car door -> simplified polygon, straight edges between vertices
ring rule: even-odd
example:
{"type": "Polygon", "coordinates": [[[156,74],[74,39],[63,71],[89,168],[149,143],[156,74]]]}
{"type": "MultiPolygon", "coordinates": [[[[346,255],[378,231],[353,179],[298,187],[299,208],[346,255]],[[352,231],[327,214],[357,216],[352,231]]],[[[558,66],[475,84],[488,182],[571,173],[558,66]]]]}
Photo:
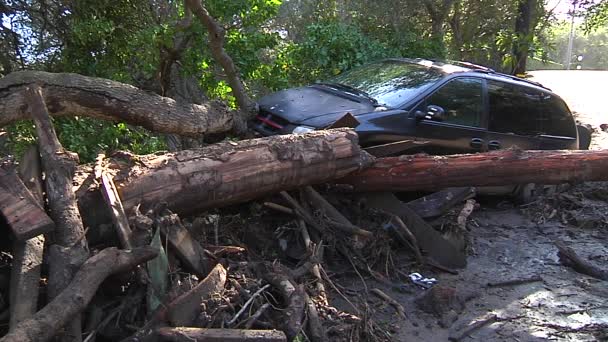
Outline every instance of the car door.
{"type": "Polygon", "coordinates": [[[425,152],[433,154],[450,154],[479,152],[487,149],[485,138],[486,131],[485,124],[485,112],[484,79],[479,77],[458,77],[450,80],[429,96],[415,109],[423,112],[430,106],[437,106],[442,108],[444,113],[442,120],[428,119],[422,119],[417,122],[416,137],[421,140],[427,140],[431,142],[423,148],[425,152]]]}
{"type": "Polygon", "coordinates": [[[495,150],[507,148],[518,148],[524,150],[534,150],[540,147],[539,137],[541,133],[540,121],[540,117],[539,113],[542,109],[541,92],[533,88],[495,80],[487,79],[487,85],[489,108],[489,117],[487,137],[489,150],[495,150]]]}

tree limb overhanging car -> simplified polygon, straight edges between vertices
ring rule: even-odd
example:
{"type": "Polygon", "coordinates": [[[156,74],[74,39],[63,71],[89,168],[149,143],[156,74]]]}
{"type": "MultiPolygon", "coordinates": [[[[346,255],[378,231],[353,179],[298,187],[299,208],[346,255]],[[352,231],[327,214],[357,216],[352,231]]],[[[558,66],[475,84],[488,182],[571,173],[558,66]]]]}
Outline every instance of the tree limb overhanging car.
{"type": "Polygon", "coordinates": [[[463,62],[446,63],[420,59],[388,59],[348,71],[329,80],[302,87],[283,90],[266,96],[259,101],[260,111],[253,123],[254,129],[262,135],[301,133],[328,127],[348,113],[354,116],[359,123],[355,128],[364,147],[406,140],[429,142],[406,153],[425,152],[431,154],[448,154],[480,152],[508,148],[531,150],[546,149],[575,149],[588,147],[589,139],[581,132],[581,143],[579,147],[579,133],[574,119],[566,103],[549,89],[538,83],[497,72],[481,66],[463,62]]]}

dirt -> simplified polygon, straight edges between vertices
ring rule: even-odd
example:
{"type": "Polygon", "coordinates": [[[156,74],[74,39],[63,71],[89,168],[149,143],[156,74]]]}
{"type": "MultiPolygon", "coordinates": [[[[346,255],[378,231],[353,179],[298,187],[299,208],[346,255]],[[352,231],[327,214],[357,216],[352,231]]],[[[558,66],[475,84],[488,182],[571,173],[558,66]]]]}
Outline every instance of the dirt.
{"type": "MultiPolygon", "coordinates": [[[[471,323],[493,314],[500,318],[499,322],[487,325],[463,340],[485,339],[495,341],[531,341],[553,339],[569,341],[592,341],[608,339],[608,312],[606,283],[578,273],[561,265],[558,260],[555,240],[563,241],[583,257],[599,265],[605,265],[608,258],[608,247],[606,233],[608,226],[604,216],[608,207],[606,202],[584,199],[585,205],[593,206],[597,212],[597,224],[591,228],[581,228],[560,222],[559,213],[550,219],[538,224],[535,211],[520,207],[504,208],[490,202],[482,203],[480,209],[473,213],[468,226],[471,245],[467,268],[460,271],[458,275],[429,273],[423,275],[437,278],[439,285],[454,288],[463,299],[464,307],[461,312],[447,313],[440,317],[421,311],[413,299],[429,290],[419,289],[407,296],[392,291],[391,295],[399,297],[410,319],[394,323],[402,328],[393,337],[396,342],[416,339],[426,341],[444,341],[471,323]],[[544,281],[520,285],[489,288],[487,283],[526,278],[539,275],[544,281]]],[[[606,189],[606,184],[597,184],[597,188],[606,189]]],[[[595,186],[586,186],[586,190],[592,190],[595,186]]]]}

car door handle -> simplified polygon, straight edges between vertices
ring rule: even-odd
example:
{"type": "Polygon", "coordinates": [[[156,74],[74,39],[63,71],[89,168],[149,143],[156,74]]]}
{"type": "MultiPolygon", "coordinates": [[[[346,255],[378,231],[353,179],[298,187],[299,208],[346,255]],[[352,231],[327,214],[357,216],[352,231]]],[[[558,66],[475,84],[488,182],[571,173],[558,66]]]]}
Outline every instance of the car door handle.
{"type": "Polygon", "coordinates": [[[470,146],[473,148],[478,149],[482,149],[484,141],[483,139],[477,138],[473,138],[470,142],[470,146]]]}
{"type": "Polygon", "coordinates": [[[490,141],[488,144],[488,149],[491,150],[497,150],[501,148],[501,145],[499,141],[490,141]]]}

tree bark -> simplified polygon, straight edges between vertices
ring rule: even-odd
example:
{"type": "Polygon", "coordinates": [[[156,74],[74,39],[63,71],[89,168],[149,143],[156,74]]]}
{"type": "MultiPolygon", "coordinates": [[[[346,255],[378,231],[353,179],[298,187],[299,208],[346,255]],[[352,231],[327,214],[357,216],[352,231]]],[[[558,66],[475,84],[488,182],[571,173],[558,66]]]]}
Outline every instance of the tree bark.
{"type": "Polygon", "coordinates": [[[533,13],[536,6],[536,0],[520,0],[518,6],[517,16],[515,24],[515,33],[516,37],[513,47],[514,64],[513,67],[513,75],[525,74],[527,61],[529,50],[531,37],[530,37],[532,26],[533,13]]]}
{"type": "Polygon", "coordinates": [[[208,329],[183,327],[171,328],[165,327],[157,330],[156,334],[160,341],[187,342],[197,342],[195,341],[206,342],[286,342],[287,339],[284,333],[276,330],[252,330],[230,329],[208,329]]]}
{"type": "Polygon", "coordinates": [[[85,309],[100,285],[109,275],[130,270],[137,265],[156,257],[157,251],[151,247],[141,247],[129,251],[119,250],[112,247],[103,250],[85,262],[68,286],[53,300],[31,318],[18,324],[15,329],[1,339],[0,342],[43,342],[50,339],[76,315],[85,309]]]}
{"type": "MultiPolygon", "coordinates": [[[[160,155],[136,156],[124,154],[114,156],[107,166],[108,172],[114,173],[114,180],[126,213],[140,203],[144,209],[160,202],[166,202],[169,209],[180,214],[186,214],[209,208],[242,202],[284,190],[312,184],[319,184],[339,178],[370,164],[373,159],[359,147],[356,133],[349,128],[308,133],[304,135],[289,135],[215,144],[204,148],[160,155]]],[[[78,193],[80,207],[85,209],[85,222],[107,222],[109,217],[94,216],[108,212],[103,208],[100,194],[93,181],[89,166],[84,166],[79,169],[77,181],[81,184],[78,193]]]]}
{"type": "MultiPolygon", "coordinates": [[[[45,183],[51,217],[55,223],[54,244],[50,246],[49,253],[50,262],[48,296],[51,300],[67,287],[76,272],[88,257],[88,246],[84,236],[85,232],[72,186],[72,181],[78,158],[78,156],[63,149],[57,137],[45,104],[40,87],[36,85],[25,89],[25,97],[27,105],[35,123],[42,164],[46,176],[45,183]]],[[[68,341],[81,341],[81,327],[80,316],[72,318],[63,340],[68,341]]]]}
{"type": "Polygon", "coordinates": [[[591,181],[608,181],[608,150],[594,151],[583,150],[569,151],[534,151],[504,150],[495,152],[463,155],[442,156],[416,155],[378,159],[374,165],[356,174],[353,174],[337,182],[351,184],[359,191],[392,191],[437,190],[449,187],[480,186],[494,186],[531,183],[550,184],[558,184],[566,182],[591,181]]]}
{"type": "Polygon", "coordinates": [[[233,130],[233,112],[222,103],[213,101],[200,105],[182,102],[149,93],[129,85],[105,79],[89,77],[75,74],[57,73],[50,73],[38,71],[21,71],[12,73],[0,79],[0,127],[19,120],[30,118],[23,94],[23,88],[33,84],[39,84],[44,90],[44,96],[50,113],[54,116],[85,116],[126,123],[143,127],[155,132],[176,134],[195,137],[205,133],[219,133],[233,130]]]}

